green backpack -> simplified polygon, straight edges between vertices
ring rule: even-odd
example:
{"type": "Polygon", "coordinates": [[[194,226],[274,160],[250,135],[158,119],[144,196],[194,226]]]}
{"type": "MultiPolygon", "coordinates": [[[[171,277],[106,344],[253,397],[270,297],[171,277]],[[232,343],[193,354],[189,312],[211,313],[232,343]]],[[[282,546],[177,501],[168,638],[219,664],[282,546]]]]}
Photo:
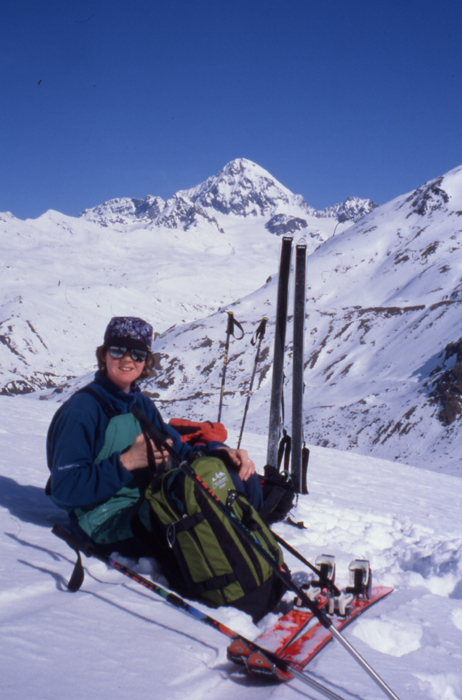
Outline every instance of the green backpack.
{"type": "MultiPolygon", "coordinates": [[[[169,585],[179,593],[191,599],[200,600],[211,607],[232,606],[242,610],[258,620],[275,607],[285,591],[284,585],[276,573],[252,545],[243,539],[213,501],[189,478],[179,468],[155,477],[144,493],[144,503],[135,511],[131,526],[133,531],[162,563],[169,585]],[[146,528],[146,503],[149,507],[150,532],[146,528]]],[[[201,457],[193,463],[193,469],[223,503],[227,504],[260,543],[275,559],[279,566],[283,565],[282,553],[272,533],[245,497],[237,493],[227,470],[222,461],[213,457],[201,457]]]]}

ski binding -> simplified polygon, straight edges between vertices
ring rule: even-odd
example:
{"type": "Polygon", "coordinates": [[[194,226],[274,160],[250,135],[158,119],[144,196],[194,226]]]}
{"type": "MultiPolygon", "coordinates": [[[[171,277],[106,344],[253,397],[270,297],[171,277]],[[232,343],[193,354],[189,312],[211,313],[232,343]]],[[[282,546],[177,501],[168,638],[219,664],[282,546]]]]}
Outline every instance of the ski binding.
{"type": "Polygon", "coordinates": [[[349,564],[350,580],[350,585],[346,589],[346,593],[351,593],[356,597],[369,599],[372,588],[372,578],[370,564],[368,560],[355,559],[349,564]]]}
{"type": "Polygon", "coordinates": [[[315,564],[320,571],[320,579],[319,583],[323,588],[322,584],[325,580],[329,581],[333,584],[335,577],[336,566],[335,561],[335,556],[323,554],[316,557],[315,564]]]}

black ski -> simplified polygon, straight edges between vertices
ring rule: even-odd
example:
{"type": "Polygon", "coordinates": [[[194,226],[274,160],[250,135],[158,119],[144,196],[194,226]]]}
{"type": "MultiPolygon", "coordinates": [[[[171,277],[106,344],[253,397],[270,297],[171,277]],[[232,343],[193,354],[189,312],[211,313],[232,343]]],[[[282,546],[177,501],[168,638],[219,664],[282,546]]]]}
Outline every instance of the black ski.
{"type": "Polygon", "coordinates": [[[308,494],[306,481],[307,459],[306,447],[304,446],[303,425],[304,362],[304,338],[306,283],[306,242],[296,244],[295,281],[293,328],[293,365],[292,388],[292,440],[291,451],[292,455],[291,470],[294,486],[297,493],[308,494]]]}
{"type": "Polygon", "coordinates": [[[288,297],[292,242],[292,237],[284,237],[282,243],[279,273],[276,316],[273,365],[272,388],[271,396],[268,439],[267,464],[277,468],[278,461],[278,448],[281,435],[281,414],[283,383],[284,373],[283,374],[287,317],[288,297]]]}

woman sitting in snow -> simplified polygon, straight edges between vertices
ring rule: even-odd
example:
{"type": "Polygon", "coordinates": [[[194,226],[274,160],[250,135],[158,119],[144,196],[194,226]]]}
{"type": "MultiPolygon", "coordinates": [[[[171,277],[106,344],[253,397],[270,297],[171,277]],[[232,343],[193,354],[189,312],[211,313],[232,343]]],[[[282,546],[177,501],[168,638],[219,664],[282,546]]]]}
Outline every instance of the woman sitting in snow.
{"type": "MultiPolygon", "coordinates": [[[[140,392],[138,382],[153,373],[154,358],[151,352],[153,327],[141,319],[133,317],[115,317],[110,322],[104,334],[104,344],[97,349],[98,370],[93,381],[66,401],[56,414],[50,427],[47,442],[48,463],[52,472],[46,490],[56,504],[69,512],[72,532],[80,538],[93,541],[104,554],[116,551],[127,556],[139,556],[146,553],[143,547],[134,537],[130,527],[130,518],[134,506],[143,490],[149,483],[148,446],[139,424],[130,411],[136,403],[152,423],[169,438],[169,442],[182,458],[189,457],[195,449],[180,440],[180,436],[173,428],[165,423],[153,402],[140,392]]],[[[258,511],[263,505],[260,481],[255,472],[255,466],[245,450],[231,449],[219,443],[209,443],[200,450],[206,454],[214,453],[225,461],[236,489],[243,492],[258,511]]],[[[160,452],[150,440],[155,466],[160,467],[169,456],[164,447],[160,452]]]]}

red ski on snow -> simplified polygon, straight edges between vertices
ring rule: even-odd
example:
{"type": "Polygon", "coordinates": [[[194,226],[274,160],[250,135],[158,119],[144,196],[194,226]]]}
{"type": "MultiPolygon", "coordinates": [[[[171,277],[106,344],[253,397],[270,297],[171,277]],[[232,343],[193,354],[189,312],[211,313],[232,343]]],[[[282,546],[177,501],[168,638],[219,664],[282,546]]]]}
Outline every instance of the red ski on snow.
{"type": "MultiPolygon", "coordinates": [[[[331,632],[315,619],[309,629],[297,637],[297,632],[291,638],[298,637],[291,643],[286,642],[275,651],[276,638],[273,644],[265,643],[265,638],[268,643],[273,633],[272,629],[258,640],[259,646],[261,641],[267,649],[273,651],[297,670],[301,671],[332,638],[331,632]]],[[[339,631],[345,627],[371,606],[392,592],[393,588],[380,586],[372,588],[369,598],[353,598],[351,605],[351,610],[347,616],[333,618],[333,624],[339,631]]],[[[258,675],[273,676],[282,681],[289,680],[292,676],[279,670],[260,652],[252,652],[247,656],[246,661],[247,668],[250,673],[258,675]]],[[[291,617],[299,615],[314,617],[310,614],[293,610],[291,617]]],[[[281,625],[288,616],[283,616],[276,627],[281,625]]],[[[309,622],[309,620],[303,625],[304,629],[309,622]]]]}

